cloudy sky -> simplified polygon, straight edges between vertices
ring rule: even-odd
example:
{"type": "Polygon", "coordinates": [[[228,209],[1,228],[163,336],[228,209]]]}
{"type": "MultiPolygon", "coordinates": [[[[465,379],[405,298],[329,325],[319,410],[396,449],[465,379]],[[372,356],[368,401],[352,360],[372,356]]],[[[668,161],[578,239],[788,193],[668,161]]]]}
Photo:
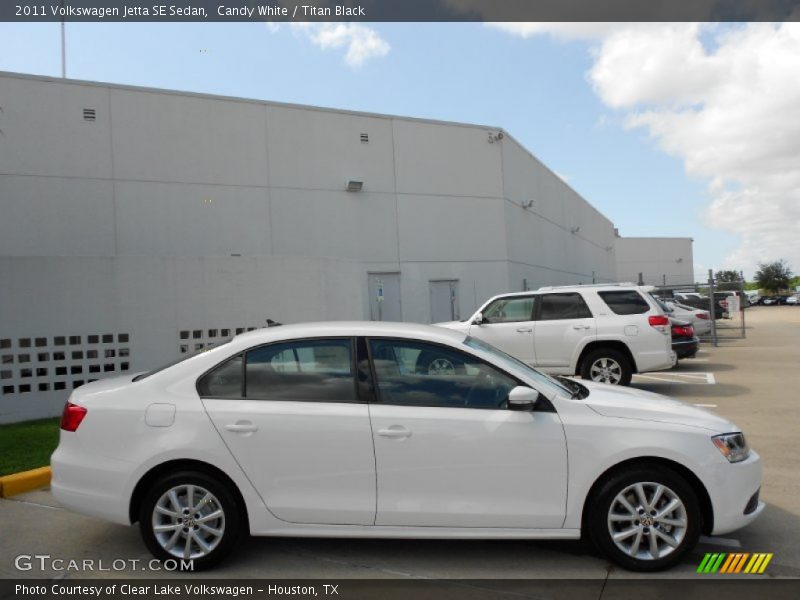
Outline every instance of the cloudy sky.
{"type": "MultiPolygon", "coordinates": [[[[757,262],[784,258],[800,272],[800,29],[797,24],[360,24],[296,25],[233,24],[67,24],[68,77],[486,124],[505,128],[620,227],[622,235],[673,235],[694,237],[697,276],[709,268],[735,268],[751,275],[757,262]]],[[[52,75],[60,74],[58,24],[0,24],[0,70],[52,75]]]]}

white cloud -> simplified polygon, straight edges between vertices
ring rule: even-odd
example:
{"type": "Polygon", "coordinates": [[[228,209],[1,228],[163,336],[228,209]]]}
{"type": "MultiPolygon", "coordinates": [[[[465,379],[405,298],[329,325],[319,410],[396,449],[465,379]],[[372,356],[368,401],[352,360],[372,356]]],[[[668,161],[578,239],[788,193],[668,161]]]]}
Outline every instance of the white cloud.
{"type": "Polygon", "coordinates": [[[619,28],[619,23],[593,22],[568,22],[562,23],[540,22],[496,22],[487,24],[487,26],[525,38],[546,34],[562,40],[599,40],[619,28]]]}
{"type": "Polygon", "coordinates": [[[374,29],[358,23],[304,23],[292,23],[291,28],[306,35],[310,41],[324,51],[333,49],[346,48],[345,61],[352,68],[359,68],[368,60],[384,56],[390,51],[391,47],[374,29]]]}
{"type": "MultiPolygon", "coordinates": [[[[624,114],[624,127],[644,129],[662,150],[682,160],[688,174],[708,180],[709,205],[704,212],[707,224],[739,235],[740,245],[718,268],[733,268],[752,272],[755,262],[785,258],[795,270],[800,269],[800,238],[796,224],[800,221],[800,120],[797,116],[800,95],[800,23],[771,24],[753,23],[728,27],[692,24],[619,24],[593,38],[591,30],[565,29],[558,24],[538,24],[529,31],[597,40],[591,51],[595,61],[587,77],[602,102],[624,114]]],[[[523,37],[528,30],[518,27],[505,29],[523,37]]]]}

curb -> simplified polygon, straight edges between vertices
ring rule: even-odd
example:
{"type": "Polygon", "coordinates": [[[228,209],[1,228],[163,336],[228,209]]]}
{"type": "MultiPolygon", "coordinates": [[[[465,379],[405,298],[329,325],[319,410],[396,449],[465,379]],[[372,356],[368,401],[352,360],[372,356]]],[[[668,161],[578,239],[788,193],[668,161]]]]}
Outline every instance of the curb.
{"type": "Polygon", "coordinates": [[[0,477],[0,498],[6,498],[37,489],[49,485],[51,478],[51,468],[48,466],[0,477]]]}

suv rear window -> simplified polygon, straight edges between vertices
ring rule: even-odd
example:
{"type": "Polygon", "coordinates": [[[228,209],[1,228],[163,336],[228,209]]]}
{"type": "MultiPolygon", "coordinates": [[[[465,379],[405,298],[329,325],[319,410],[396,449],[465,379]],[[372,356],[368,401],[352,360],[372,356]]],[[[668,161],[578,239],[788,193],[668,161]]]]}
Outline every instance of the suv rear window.
{"type": "Polygon", "coordinates": [[[650,311],[650,306],[644,298],[635,290],[629,290],[625,291],[602,291],[597,293],[614,313],[620,315],[641,314],[650,311]]]}

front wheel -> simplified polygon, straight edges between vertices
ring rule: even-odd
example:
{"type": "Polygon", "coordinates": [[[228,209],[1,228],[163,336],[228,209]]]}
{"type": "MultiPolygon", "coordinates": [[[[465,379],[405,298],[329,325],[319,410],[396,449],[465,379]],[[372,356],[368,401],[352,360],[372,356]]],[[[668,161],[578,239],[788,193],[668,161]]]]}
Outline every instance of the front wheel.
{"type": "Polygon", "coordinates": [[[192,561],[191,570],[203,570],[214,566],[226,556],[235,545],[241,530],[241,514],[237,501],[229,489],[215,478],[202,472],[185,471],[168,475],[160,479],[150,488],[140,507],[139,521],[142,538],[154,556],[162,560],[175,560],[180,566],[182,561],[192,561]]]}
{"type": "Polygon", "coordinates": [[[592,351],[587,354],[581,364],[580,374],[583,379],[604,383],[618,385],[629,385],[633,374],[633,370],[629,360],[622,352],[611,348],[601,348],[592,351]]]}
{"type": "Polygon", "coordinates": [[[639,468],[613,476],[606,481],[591,501],[588,525],[590,536],[597,547],[618,565],[633,571],[655,571],[667,568],[675,564],[696,545],[701,529],[701,515],[696,494],[684,479],[669,469],[655,466],[651,468],[639,468]]]}

